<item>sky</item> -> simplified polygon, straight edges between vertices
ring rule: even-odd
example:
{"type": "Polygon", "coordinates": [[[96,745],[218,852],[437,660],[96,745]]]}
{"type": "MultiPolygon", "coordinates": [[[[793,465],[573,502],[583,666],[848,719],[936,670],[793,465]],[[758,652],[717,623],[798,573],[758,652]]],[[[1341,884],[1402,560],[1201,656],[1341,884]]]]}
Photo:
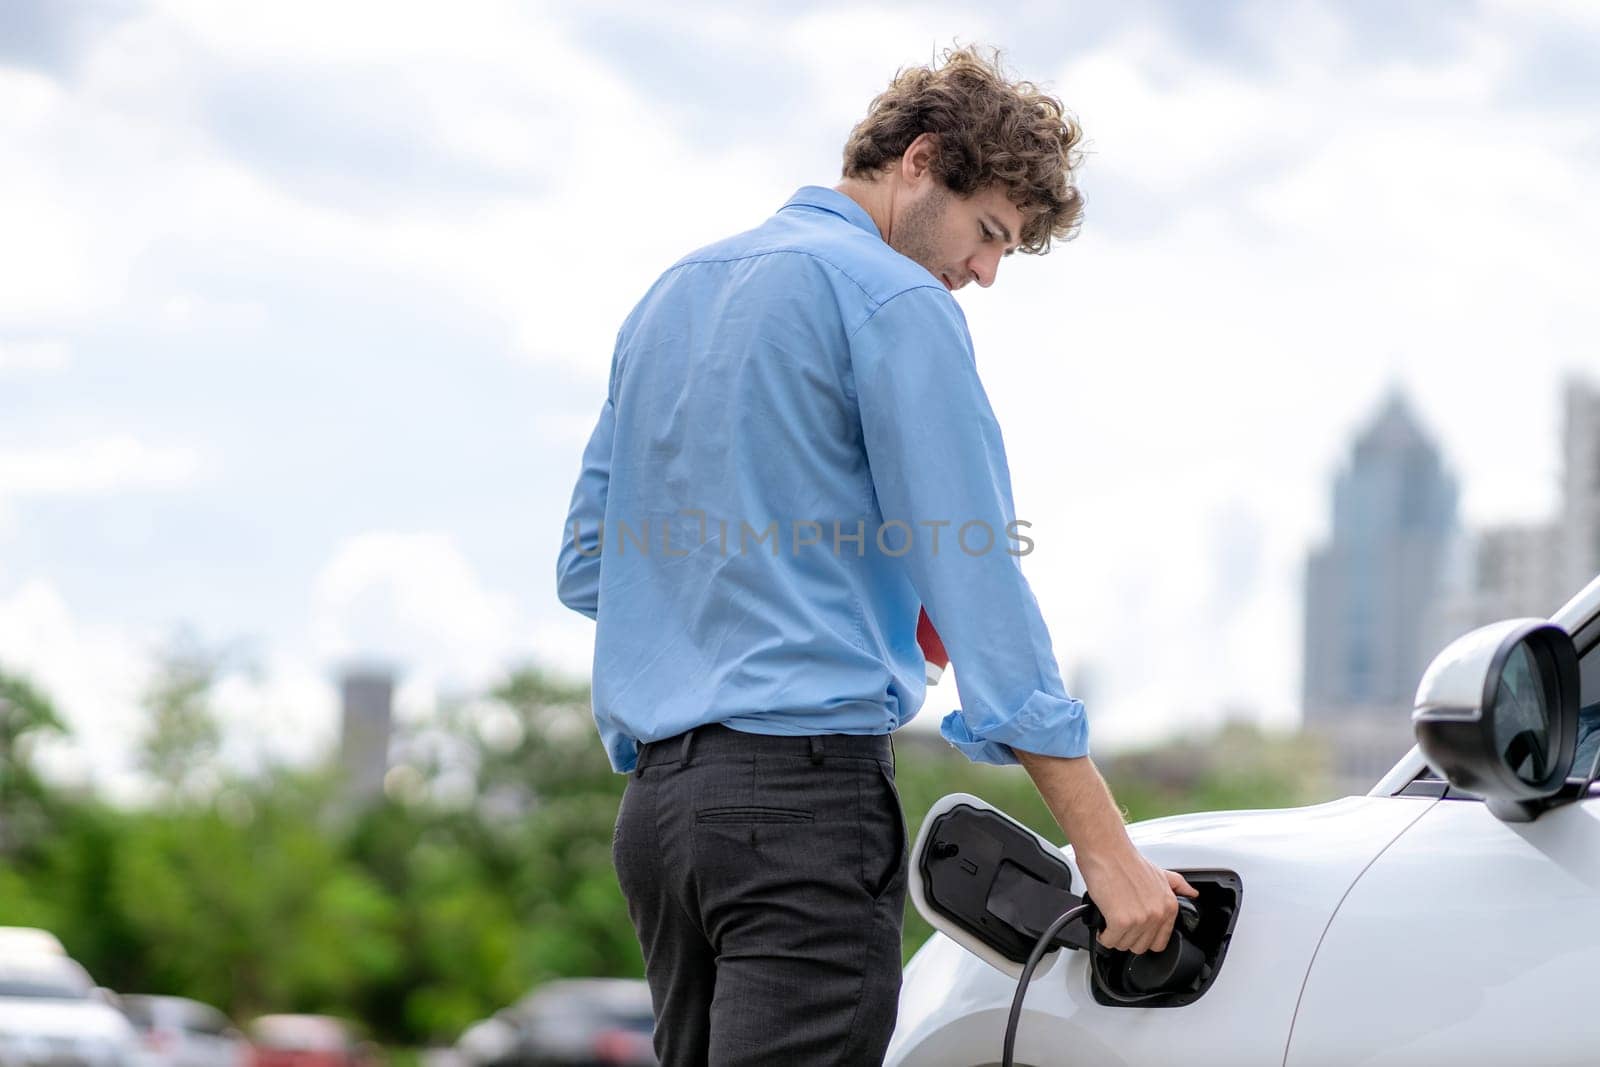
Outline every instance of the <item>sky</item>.
{"type": "MultiPolygon", "coordinates": [[[[1036,548],[1024,562],[1070,685],[1087,703],[1097,750],[1240,718],[1288,728],[1298,716],[1304,556],[1327,532],[1330,486],[1354,435],[1395,388],[1405,391],[1460,482],[1467,525],[1542,519],[1555,508],[1560,387],[1571,373],[1599,374],[1600,8],[1580,0],[1465,3],[1023,3],[981,13],[969,4],[464,4],[9,0],[0,6],[0,666],[29,675],[55,697],[76,735],[45,753],[53,774],[131,795],[140,698],[157,654],[182,632],[230,652],[218,696],[232,763],[313,759],[337,737],[337,665],[377,656],[401,667],[400,716],[423,719],[441,695],[478,691],[520,662],[586,675],[594,625],[557,602],[553,567],[580,455],[604,395],[616,327],[660,271],[690,250],[761,223],[801,185],[836,183],[844,138],[896,71],[957,42],[1002,46],[1010,69],[1058,94],[1087,132],[1082,235],[1045,256],[1007,259],[995,286],[959,293],[1036,548]]],[[[951,680],[933,689],[915,728],[933,726],[959,699],[951,680]]]]}

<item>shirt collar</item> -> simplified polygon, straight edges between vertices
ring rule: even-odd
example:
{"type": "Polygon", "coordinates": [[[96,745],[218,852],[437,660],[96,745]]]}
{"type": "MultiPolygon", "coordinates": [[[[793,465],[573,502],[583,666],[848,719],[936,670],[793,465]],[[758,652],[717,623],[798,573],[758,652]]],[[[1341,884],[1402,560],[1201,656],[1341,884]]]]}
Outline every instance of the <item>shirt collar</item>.
{"type": "Polygon", "coordinates": [[[811,185],[802,187],[783,205],[783,210],[796,205],[815,208],[835,214],[880,240],[882,236],[877,226],[863,207],[849,196],[831,188],[811,185]]]}

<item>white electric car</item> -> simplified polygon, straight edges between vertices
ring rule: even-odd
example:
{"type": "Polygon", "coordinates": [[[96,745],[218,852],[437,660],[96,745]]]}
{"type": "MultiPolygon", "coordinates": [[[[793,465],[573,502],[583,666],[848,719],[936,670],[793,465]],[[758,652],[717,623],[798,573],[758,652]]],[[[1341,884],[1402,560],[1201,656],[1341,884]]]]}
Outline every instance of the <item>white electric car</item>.
{"type": "Polygon", "coordinates": [[[1134,841],[1156,864],[1184,873],[1202,894],[1165,961],[1097,950],[1078,919],[1041,945],[1049,920],[1077,902],[1083,887],[1070,855],[967,795],[948,796],[931,810],[911,854],[912,900],[938,930],[907,965],[888,1067],[973,1067],[1000,1063],[1013,1000],[1030,949],[1044,954],[1028,983],[1014,1031],[1016,1065],[1405,1065],[1600,1064],[1600,1000],[1587,992],[1600,974],[1600,783],[1590,790],[1600,732],[1600,582],[1599,577],[1547,620],[1511,620],[1474,631],[1442,652],[1421,679],[1413,721],[1418,743],[1368,794],[1301,809],[1195,814],[1154,820],[1130,827],[1134,841]]]}

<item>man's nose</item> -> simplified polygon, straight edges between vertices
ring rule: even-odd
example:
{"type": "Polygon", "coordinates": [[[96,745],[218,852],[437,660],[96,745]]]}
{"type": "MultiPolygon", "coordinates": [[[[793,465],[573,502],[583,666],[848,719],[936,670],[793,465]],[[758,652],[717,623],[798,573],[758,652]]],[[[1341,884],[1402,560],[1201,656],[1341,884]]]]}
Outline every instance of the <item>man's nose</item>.
{"type": "Polygon", "coordinates": [[[967,266],[975,279],[980,286],[986,288],[992,285],[996,279],[1001,255],[999,251],[979,252],[969,260],[967,266]]]}

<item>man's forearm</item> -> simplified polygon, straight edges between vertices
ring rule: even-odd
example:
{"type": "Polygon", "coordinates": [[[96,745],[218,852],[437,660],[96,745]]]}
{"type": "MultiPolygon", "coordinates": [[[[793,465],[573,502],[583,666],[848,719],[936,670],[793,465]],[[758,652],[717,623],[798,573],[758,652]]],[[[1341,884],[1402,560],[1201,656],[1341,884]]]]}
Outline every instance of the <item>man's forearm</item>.
{"type": "Polygon", "coordinates": [[[1113,849],[1132,847],[1122,816],[1096,766],[1089,757],[1068,758],[1035,754],[1013,749],[1018,759],[1029,774],[1069,842],[1080,852],[1102,852],[1113,849]]]}
{"type": "Polygon", "coordinates": [[[1013,749],[1073,846],[1078,868],[1084,879],[1086,891],[1100,908],[1105,924],[1098,938],[1106,945],[1136,953],[1165,948],[1178,909],[1174,893],[1192,897],[1197,893],[1181,876],[1156,867],[1136,850],[1109,790],[1095,765],[1088,757],[1068,758],[1032,754],[1013,749]]]}

